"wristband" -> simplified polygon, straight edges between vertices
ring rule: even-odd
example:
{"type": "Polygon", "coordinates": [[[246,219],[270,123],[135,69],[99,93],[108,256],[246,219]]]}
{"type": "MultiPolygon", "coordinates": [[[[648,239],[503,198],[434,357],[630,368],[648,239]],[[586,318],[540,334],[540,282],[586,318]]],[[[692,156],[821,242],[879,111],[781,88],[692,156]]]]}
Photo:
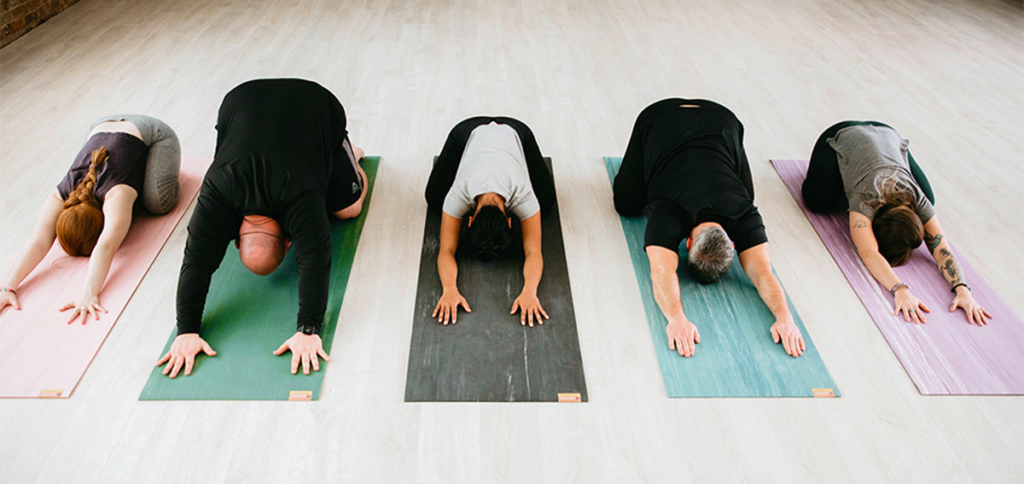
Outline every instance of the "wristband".
{"type": "Polygon", "coordinates": [[[902,282],[899,282],[890,289],[889,291],[892,296],[895,297],[896,291],[900,289],[901,288],[906,288],[910,289],[908,285],[902,282]]]}
{"type": "Polygon", "coordinates": [[[16,290],[12,288],[8,288],[4,287],[5,288],[0,288],[0,292],[9,292],[17,296],[17,294],[16,290]]]}
{"type": "Polygon", "coordinates": [[[969,285],[968,285],[964,282],[960,282],[952,287],[951,292],[956,293],[956,289],[961,286],[965,287],[970,291],[972,291],[969,285]]]}

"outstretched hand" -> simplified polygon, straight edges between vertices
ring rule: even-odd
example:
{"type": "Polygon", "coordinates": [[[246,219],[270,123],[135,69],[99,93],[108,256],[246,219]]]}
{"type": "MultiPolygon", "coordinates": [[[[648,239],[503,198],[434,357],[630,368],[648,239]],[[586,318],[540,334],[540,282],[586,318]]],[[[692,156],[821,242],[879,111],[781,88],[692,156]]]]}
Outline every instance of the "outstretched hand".
{"type": "Polygon", "coordinates": [[[74,309],[70,318],[66,323],[70,325],[80,314],[82,318],[81,324],[85,325],[90,314],[94,320],[98,320],[100,312],[109,313],[99,304],[99,297],[96,295],[83,295],[78,302],[70,302],[64,305],[60,310],[62,312],[72,309],[74,309]]]}
{"type": "Polygon", "coordinates": [[[300,332],[297,332],[282,344],[278,349],[273,352],[274,356],[279,356],[288,351],[292,351],[291,368],[291,373],[296,375],[300,360],[301,362],[304,374],[309,375],[311,365],[314,371],[320,370],[319,358],[323,358],[326,363],[330,361],[329,357],[323,348],[320,336],[315,334],[307,335],[300,332]]]}
{"type": "Polygon", "coordinates": [[[694,354],[696,344],[700,343],[700,337],[696,326],[688,321],[669,323],[666,328],[670,350],[677,351],[679,355],[688,358],[694,354]]]}
{"type": "Polygon", "coordinates": [[[201,338],[195,333],[185,333],[177,336],[171,346],[168,352],[156,365],[158,367],[167,363],[162,373],[173,379],[177,376],[184,364],[184,375],[188,377],[191,373],[194,365],[196,355],[200,352],[202,352],[211,357],[217,354],[208,343],[201,338]]]}
{"type": "Polygon", "coordinates": [[[919,299],[911,294],[909,289],[897,290],[894,302],[895,308],[893,315],[897,315],[902,311],[905,322],[913,322],[916,324],[921,324],[926,323],[924,314],[932,311],[919,299]]]}
{"type": "Polygon", "coordinates": [[[781,342],[787,354],[793,357],[801,356],[805,348],[803,337],[799,329],[792,320],[783,320],[779,319],[773,324],[770,329],[774,342],[777,344],[781,342]]]}
{"type": "Polygon", "coordinates": [[[16,295],[14,292],[2,291],[0,294],[0,314],[8,306],[12,307],[16,310],[20,310],[21,308],[16,295]]]}
{"type": "Polygon", "coordinates": [[[521,318],[521,324],[525,326],[528,323],[530,327],[534,327],[534,320],[539,325],[544,325],[543,319],[549,319],[549,317],[541,305],[538,298],[535,293],[528,293],[524,291],[520,296],[515,299],[512,306],[510,314],[515,314],[517,310],[520,310],[521,318]]]}
{"type": "Polygon", "coordinates": [[[462,306],[467,313],[472,312],[465,298],[456,290],[452,293],[445,291],[442,295],[432,314],[432,317],[437,317],[440,324],[447,325],[451,322],[454,325],[457,321],[458,306],[462,306]]]}
{"type": "Polygon", "coordinates": [[[970,290],[962,287],[959,287],[949,309],[950,312],[955,312],[957,308],[962,308],[966,312],[969,323],[983,326],[989,324],[986,319],[993,319],[993,316],[975,300],[974,300],[970,290]]]}

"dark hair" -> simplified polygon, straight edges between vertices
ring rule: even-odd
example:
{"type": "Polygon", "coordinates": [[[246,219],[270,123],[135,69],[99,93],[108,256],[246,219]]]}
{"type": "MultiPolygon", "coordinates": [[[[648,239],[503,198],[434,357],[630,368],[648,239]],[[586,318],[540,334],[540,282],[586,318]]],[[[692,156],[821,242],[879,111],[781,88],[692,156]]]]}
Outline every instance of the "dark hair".
{"type": "Polygon", "coordinates": [[[911,189],[893,177],[876,178],[875,186],[878,196],[867,203],[875,210],[872,222],[872,227],[878,246],[879,252],[893,267],[905,264],[910,258],[913,252],[923,241],[924,231],[922,222],[913,207],[915,200],[911,189]]]}
{"type": "Polygon", "coordinates": [[[907,204],[886,204],[877,208],[872,223],[872,229],[878,243],[879,252],[893,267],[905,264],[910,258],[914,250],[922,244],[924,232],[922,223],[916,212],[907,204]]]}
{"type": "Polygon", "coordinates": [[[473,245],[479,249],[478,258],[485,263],[497,258],[499,253],[508,247],[512,238],[506,215],[497,206],[489,205],[481,208],[474,218],[470,231],[471,241],[473,245]]]}
{"type": "Polygon", "coordinates": [[[68,196],[64,203],[64,208],[58,216],[55,226],[56,235],[59,243],[66,253],[72,256],[90,256],[102,231],[104,223],[104,216],[99,202],[94,195],[98,169],[108,158],[106,147],[102,146],[91,153],[91,162],[89,171],[68,196]]]}

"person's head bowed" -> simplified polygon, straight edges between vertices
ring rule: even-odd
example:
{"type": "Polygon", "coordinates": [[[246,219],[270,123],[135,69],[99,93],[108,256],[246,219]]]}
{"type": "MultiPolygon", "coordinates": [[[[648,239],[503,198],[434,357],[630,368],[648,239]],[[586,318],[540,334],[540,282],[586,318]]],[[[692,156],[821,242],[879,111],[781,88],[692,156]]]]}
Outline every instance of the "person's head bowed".
{"type": "Polygon", "coordinates": [[[478,259],[484,262],[489,262],[497,258],[510,244],[512,240],[511,227],[511,220],[498,205],[487,205],[479,208],[475,215],[470,217],[469,222],[470,238],[472,243],[478,250],[478,259]]]}
{"type": "Polygon", "coordinates": [[[65,200],[63,209],[58,216],[55,227],[56,235],[59,243],[66,253],[72,256],[90,256],[101,234],[104,224],[104,217],[99,200],[95,197],[95,189],[99,167],[107,160],[108,156],[106,148],[102,146],[91,153],[91,165],[86,175],[78,184],[65,200]]]}
{"type": "Polygon", "coordinates": [[[280,226],[273,218],[259,215],[250,215],[244,217],[239,230],[239,235],[236,245],[239,251],[240,260],[245,267],[255,274],[263,276],[271,274],[280,266],[291,243],[285,236],[280,226]]]}
{"type": "Polygon", "coordinates": [[[894,177],[881,177],[875,181],[876,197],[869,199],[868,205],[875,209],[871,225],[878,245],[879,253],[894,267],[905,264],[911,257],[915,249],[922,244],[924,235],[923,224],[914,207],[915,202],[913,191],[894,177]]]}
{"type": "Polygon", "coordinates": [[[735,246],[723,228],[717,224],[709,224],[699,230],[693,230],[696,234],[687,240],[688,260],[688,269],[692,277],[700,284],[710,284],[715,282],[725,275],[731,266],[734,258],[735,246]]]}

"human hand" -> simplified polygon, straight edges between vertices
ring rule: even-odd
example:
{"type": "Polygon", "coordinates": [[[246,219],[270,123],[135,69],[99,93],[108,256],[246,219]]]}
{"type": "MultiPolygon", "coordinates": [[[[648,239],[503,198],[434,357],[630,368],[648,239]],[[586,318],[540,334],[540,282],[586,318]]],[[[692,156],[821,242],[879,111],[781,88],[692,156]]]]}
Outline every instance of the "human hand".
{"type": "Polygon", "coordinates": [[[156,365],[158,367],[166,363],[167,364],[162,373],[173,379],[177,376],[184,364],[184,375],[189,376],[192,371],[196,355],[201,351],[211,357],[217,354],[208,343],[201,338],[195,333],[185,333],[177,336],[173,342],[168,352],[156,365]]]}
{"type": "Polygon", "coordinates": [[[976,301],[974,300],[970,290],[965,287],[961,286],[957,288],[956,295],[953,300],[949,309],[950,312],[954,312],[958,308],[964,309],[967,315],[969,323],[981,326],[989,324],[986,318],[993,319],[993,316],[976,301]]]}
{"type": "Polygon", "coordinates": [[[930,313],[930,309],[920,300],[911,294],[909,288],[900,288],[896,293],[894,302],[895,308],[893,315],[895,316],[902,310],[905,322],[913,321],[916,325],[926,323],[924,313],[930,313]]]}
{"type": "Polygon", "coordinates": [[[510,314],[515,314],[517,310],[520,310],[521,318],[521,324],[526,325],[528,321],[530,327],[533,327],[535,318],[538,325],[543,325],[543,319],[549,319],[549,317],[541,305],[538,298],[535,293],[530,293],[524,291],[514,300],[510,314]]]}
{"type": "Polygon", "coordinates": [[[466,312],[472,312],[465,298],[463,298],[456,288],[450,293],[448,290],[444,291],[439,301],[432,314],[432,317],[437,317],[439,322],[445,325],[449,324],[449,320],[454,325],[457,321],[457,314],[459,305],[463,306],[466,312]]]}
{"type": "Polygon", "coordinates": [[[310,365],[314,371],[319,371],[320,367],[318,357],[322,357],[326,361],[330,362],[328,354],[323,349],[321,339],[319,335],[313,334],[309,335],[297,332],[282,344],[278,349],[273,352],[274,356],[279,356],[290,350],[292,352],[291,367],[291,373],[296,375],[299,363],[301,361],[304,374],[309,375],[310,365]]]}
{"type": "Polygon", "coordinates": [[[99,303],[99,299],[97,295],[87,294],[83,294],[80,298],[78,302],[70,302],[64,305],[60,310],[62,312],[70,309],[74,309],[70,319],[66,323],[70,325],[80,314],[82,317],[82,325],[86,324],[89,315],[93,316],[94,320],[98,320],[99,312],[108,313],[108,311],[101,307],[99,303]]]}
{"type": "Polygon", "coordinates": [[[780,319],[773,324],[770,329],[774,341],[777,345],[781,341],[786,352],[790,356],[797,357],[801,355],[805,349],[804,341],[801,332],[792,319],[784,320],[780,319]]]}
{"type": "Polygon", "coordinates": [[[672,322],[667,325],[666,330],[668,337],[670,350],[678,351],[679,355],[688,358],[695,353],[695,344],[700,343],[700,337],[696,326],[687,320],[677,322],[672,322]]]}
{"type": "Polygon", "coordinates": [[[16,293],[9,291],[0,291],[0,313],[2,313],[6,306],[10,306],[17,310],[21,309],[20,305],[18,301],[16,293]]]}
{"type": "Polygon", "coordinates": [[[352,146],[353,153],[357,162],[361,160],[365,157],[365,153],[364,150],[356,146],[352,146]]]}

